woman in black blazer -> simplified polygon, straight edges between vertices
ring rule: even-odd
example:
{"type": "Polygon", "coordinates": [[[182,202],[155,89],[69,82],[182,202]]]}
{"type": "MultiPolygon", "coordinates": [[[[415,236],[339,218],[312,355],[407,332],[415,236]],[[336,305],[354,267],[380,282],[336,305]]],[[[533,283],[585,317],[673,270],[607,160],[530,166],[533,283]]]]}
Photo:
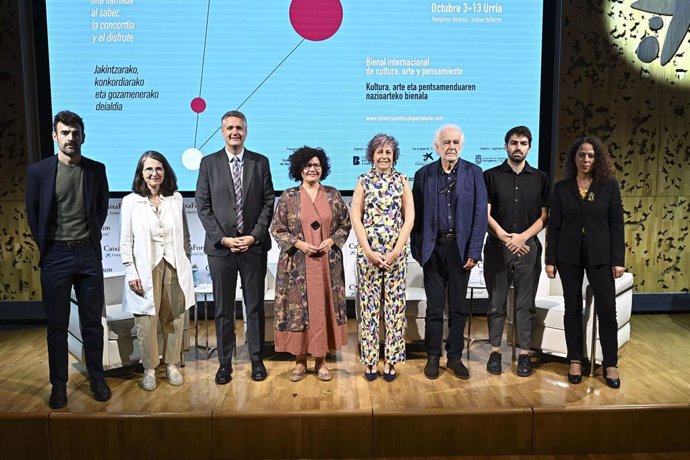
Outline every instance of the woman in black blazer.
{"type": "Polygon", "coordinates": [[[580,383],[582,378],[583,344],[582,309],[582,289],[583,275],[585,270],[596,301],[603,360],[604,376],[607,385],[612,388],[620,388],[620,379],[617,369],[617,329],[614,279],[622,276],[624,272],[624,256],[623,211],[619,185],[614,176],[615,169],[606,147],[599,138],[584,137],[577,140],[570,149],[565,166],[565,179],[555,184],[548,227],[545,271],[549,278],[554,278],[559,270],[564,293],[565,307],[564,325],[570,366],[567,379],[574,384],[580,383]]]}

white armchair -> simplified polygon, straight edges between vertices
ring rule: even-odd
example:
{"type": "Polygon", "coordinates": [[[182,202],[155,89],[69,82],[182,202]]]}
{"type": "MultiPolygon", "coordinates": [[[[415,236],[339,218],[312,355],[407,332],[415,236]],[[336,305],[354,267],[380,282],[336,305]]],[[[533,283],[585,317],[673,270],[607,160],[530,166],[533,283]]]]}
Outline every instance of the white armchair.
{"type": "MultiPolygon", "coordinates": [[[[561,281],[558,275],[553,279],[549,279],[542,268],[535,301],[536,314],[532,338],[531,348],[549,354],[561,357],[567,357],[567,351],[564,328],[564,301],[561,281]]],[[[630,340],[630,320],[632,308],[633,280],[632,273],[627,272],[620,278],[615,280],[616,298],[616,312],[618,327],[618,347],[620,348],[630,340]]],[[[585,337],[583,355],[591,361],[594,320],[593,312],[596,302],[592,295],[588,280],[585,275],[583,286],[583,307],[582,318],[584,326],[583,333],[585,337]]],[[[513,296],[511,291],[508,296],[507,309],[507,329],[508,339],[512,344],[512,326],[513,296]]],[[[601,363],[603,358],[597,329],[595,341],[596,348],[594,362],[601,363]]],[[[543,242],[543,231],[540,236],[543,242]]]]}
{"type": "MultiPolygon", "coordinates": [[[[133,314],[122,311],[122,298],[125,279],[125,273],[104,273],[104,288],[105,302],[102,317],[104,349],[103,354],[103,365],[105,370],[138,364],[141,359],[141,353],[137,339],[133,314]]],[[[74,291],[72,291],[69,323],[68,330],[68,351],[83,364],[85,363],[84,347],[81,332],[77,301],[74,291]]],[[[184,350],[189,350],[189,316],[187,312],[184,322],[183,349],[181,356],[182,365],[184,365],[184,350]]],[[[162,337],[159,330],[159,345],[162,344],[162,337]]]]}

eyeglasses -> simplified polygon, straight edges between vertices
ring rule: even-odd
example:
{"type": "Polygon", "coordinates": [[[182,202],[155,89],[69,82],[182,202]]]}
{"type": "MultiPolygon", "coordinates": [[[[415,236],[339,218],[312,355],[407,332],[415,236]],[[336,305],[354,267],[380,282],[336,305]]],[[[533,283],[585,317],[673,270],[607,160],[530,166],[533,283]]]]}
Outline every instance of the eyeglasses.
{"type": "Polygon", "coordinates": [[[149,175],[151,175],[155,172],[154,171],[159,174],[164,172],[165,171],[163,167],[154,167],[156,168],[150,167],[148,167],[143,169],[143,172],[149,175]]]}
{"type": "Polygon", "coordinates": [[[320,163],[307,163],[303,168],[304,171],[307,171],[313,168],[316,170],[320,170],[322,168],[320,163]]]}

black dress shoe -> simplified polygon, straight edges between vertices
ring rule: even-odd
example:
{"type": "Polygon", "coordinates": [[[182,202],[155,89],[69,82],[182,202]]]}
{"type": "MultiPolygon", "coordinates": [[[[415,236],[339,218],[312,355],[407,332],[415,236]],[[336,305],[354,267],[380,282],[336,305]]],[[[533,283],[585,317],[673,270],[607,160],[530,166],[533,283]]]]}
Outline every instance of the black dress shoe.
{"type": "Polygon", "coordinates": [[[112,396],[111,390],[103,377],[98,379],[92,379],[90,384],[90,388],[94,395],[94,398],[98,401],[108,401],[112,396]]]}
{"type": "Polygon", "coordinates": [[[424,368],[424,374],[426,378],[431,379],[437,379],[439,376],[439,364],[440,358],[437,356],[429,356],[426,364],[424,368]]]}
{"type": "Polygon", "coordinates": [[[389,372],[383,372],[383,377],[386,382],[393,382],[397,376],[397,373],[392,365],[389,368],[389,372]]]}
{"type": "Polygon", "coordinates": [[[569,383],[573,384],[577,384],[581,383],[582,379],[582,374],[583,368],[582,363],[580,367],[581,369],[581,373],[579,374],[571,374],[570,371],[570,366],[569,368],[568,375],[568,379],[569,383]]]}
{"type": "Polygon", "coordinates": [[[49,406],[54,409],[59,409],[67,405],[68,399],[67,397],[66,386],[58,385],[54,385],[51,390],[51,394],[49,400],[49,406]]]}
{"type": "Polygon", "coordinates": [[[494,375],[500,375],[502,372],[502,363],[501,361],[502,357],[500,352],[495,352],[495,351],[491,353],[486,367],[488,372],[494,375]]]}
{"type": "Polygon", "coordinates": [[[620,378],[609,378],[607,375],[607,370],[608,369],[604,368],[603,373],[604,378],[607,386],[614,389],[619,389],[620,387],[621,381],[620,383],[620,378]]]}
{"type": "Polygon", "coordinates": [[[468,379],[470,375],[469,376],[469,371],[460,358],[452,358],[448,360],[447,365],[447,369],[452,370],[455,376],[462,379],[468,379]]]}
{"type": "Polygon", "coordinates": [[[580,384],[582,380],[582,374],[572,374],[568,373],[568,379],[569,383],[574,384],[580,384]]]}
{"type": "Polygon", "coordinates": [[[260,360],[258,361],[254,361],[250,364],[252,368],[251,375],[252,380],[257,381],[264,381],[267,377],[267,371],[262,361],[260,360]]]}
{"type": "Polygon", "coordinates": [[[223,385],[229,383],[231,380],[232,367],[228,365],[220,365],[220,366],[216,374],[215,379],[216,384],[223,385]]]}
{"type": "Polygon", "coordinates": [[[378,372],[375,366],[370,366],[366,366],[364,374],[366,380],[370,382],[375,380],[378,376],[378,372]],[[371,367],[371,372],[369,372],[370,367],[371,367]]]}
{"type": "Polygon", "coordinates": [[[531,375],[533,371],[533,368],[529,354],[520,354],[518,358],[518,363],[516,372],[518,376],[523,377],[527,377],[531,375]]]}

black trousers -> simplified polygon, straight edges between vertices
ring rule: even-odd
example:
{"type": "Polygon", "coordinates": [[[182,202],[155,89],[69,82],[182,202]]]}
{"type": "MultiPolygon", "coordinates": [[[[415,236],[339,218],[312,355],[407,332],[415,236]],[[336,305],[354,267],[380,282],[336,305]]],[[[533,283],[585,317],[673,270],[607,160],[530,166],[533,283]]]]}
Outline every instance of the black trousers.
{"type": "Polygon", "coordinates": [[[580,258],[580,263],[576,265],[558,263],[558,269],[563,287],[565,306],[564,322],[568,359],[573,360],[582,360],[584,355],[583,319],[582,312],[583,305],[582,286],[585,271],[594,297],[599,324],[599,334],[603,357],[603,367],[615,367],[617,363],[617,352],[618,348],[617,335],[617,325],[615,295],[615,284],[610,264],[593,266],[588,264],[586,246],[586,238],[583,234],[580,258]]]}
{"type": "Polygon", "coordinates": [[[465,301],[470,274],[470,270],[463,269],[456,242],[455,240],[437,239],[432,255],[423,267],[424,282],[427,299],[427,307],[425,323],[425,345],[429,356],[440,356],[443,334],[443,315],[446,302],[446,292],[449,307],[448,320],[449,333],[446,344],[446,350],[448,359],[460,358],[464,347],[464,329],[468,312],[465,301]]]}
{"type": "Polygon", "coordinates": [[[102,262],[95,249],[90,245],[73,248],[57,245],[49,245],[43,257],[41,268],[41,284],[43,295],[43,305],[47,319],[47,341],[50,381],[53,386],[65,386],[68,380],[68,330],[70,311],[70,293],[73,285],[76,295],[87,370],[91,379],[104,378],[103,361],[103,327],[101,321],[104,304],[104,291],[102,262]]]}
{"type": "Polygon", "coordinates": [[[265,313],[264,308],[265,278],[267,266],[267,257],[265,253],[257,254],[250,249],[244,252],[238,253],[231,253],[226,256],[208,256],[209,267],[213,286],[218,357],[220,365],[226,365],[230,366],[235,342],[235,300],[238,272],[241,280],[243,297],[246,308],[246,315],[245,320],[247,328],[246,338],[250,360],[255,361],[260,360],[263,352],[265,339],[265,313]]]}
{"type": "Polygon", "coordinates": [[[491,239],[486,242],[484,249],[484,276],[489,296],[489,309],[487,315],[490,344],[495,348],[501,345],[506,317],[506,304],[511,283],[514,287],[516,305],[517,327],[519,346],[523,349],[530,349],[531,343],[534,319],[536,314],[535,297],[541,269],[541,246],[537,238],[533,237],[526,242],[530,250],[527,254],[520,256],[515,255],[501,242],[491,239]]]}

